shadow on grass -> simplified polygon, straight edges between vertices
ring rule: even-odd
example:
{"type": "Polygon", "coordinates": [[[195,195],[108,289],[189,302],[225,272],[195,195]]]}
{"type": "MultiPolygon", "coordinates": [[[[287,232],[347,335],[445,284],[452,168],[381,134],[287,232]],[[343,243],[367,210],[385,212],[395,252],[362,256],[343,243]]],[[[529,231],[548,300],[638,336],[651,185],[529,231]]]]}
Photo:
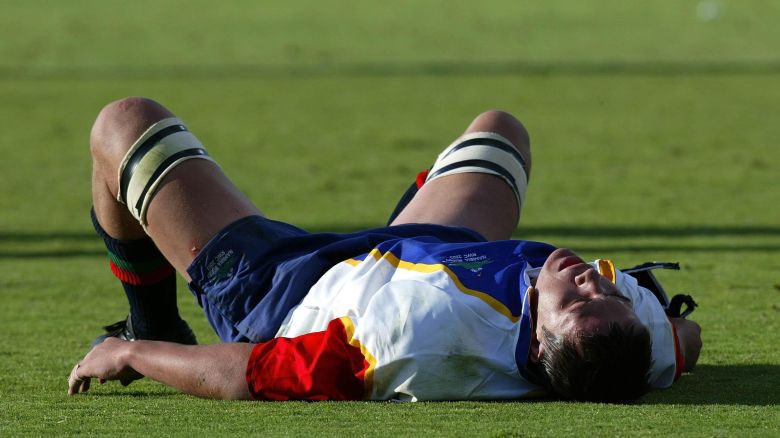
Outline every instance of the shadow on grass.
{"type": "MultiPolygon", "coordinates": [[[[570,237],[585,238],[589,237],[598,238],[604,237],[619,238],[681,238],[704,237],[780,237],[780,226],[714,225],[666,226],[640,225],[634,226],[582,224],[578,225],[520,225],[514,236],[529,238],[551,238],[570,237]]],[[[20,231],[0,231],[0,243],[10,242],[25,243],[52,241],[98,241],[95,233],[91,231],[20,231]]],[[[328,232],[347,233],[383,226],[381,224],[367,223],[346,225],[342,224],[326,224],[313,227],[301,226],[312,233],[328,232]]]]}
{"type": "MultiPolygon", "coordinates": [[[[639,401],[639,405],[732,405],[755,406],[773,406],[780,405],[780,365],[772,364],[756,364],[752,365],[697,365],[695,372],[684,376],[669,389],[652,391],[639,401]]],[[[124,388],[113,382],[108,386],[95,388],[89,393],[92,397],[125,398],[164,398],[181,395],[173,390],[152,390],[148,391],[124,388]]],[[[501,403],[534,402],[538,403],[559,402],[555,398],[544,397],[526,401],[496,401],[491,403],[501,403]]]]}
{"type": "Polygon", "coordinates": [[[107,252],[104,250],[84,250],[79,249],[75,250],[53,250],[9,251],[0,251],[0,259],[27,259],[66,258],[87,257],[104,256],[107,252]]]}
{"type": "Polygon", "coordinates": [[[153,391],[135,390],[131,390],[123,389],[118,383],[110,382],[109,385],[116,385],[116,388],[100,388],[91,389],[87,394],[80,394],[77,396],[108,398],[158,398],[181,397],[182,394],[172,390],[168,391],[162,391],[157,390],[153,391]]]}
{"type": "Polygon", "coordinates": [[[475,61],[385,62],[298,64],[277,65],[267,64],[165,65],[144,66],[132,65],[31,67],[23,66],[0,66],[0,80],[26,80],[37,81],[61,79],[76,80],[163,80],[168,79],[185,80],[309,78],[330,77],[405,77],[428,76],[441,77],[458,76],[517,75],[544,76],[652,76],[729,75],[775,74],[780,71],[780,62],[773,59],[763,60],[678,61],[561,61],[539,62],[511,60],[475,61]]]}
{"type": "Polygon", "coordinates": [[[677,383],[669,390],[653,391],[641,400],[641,404],[657,404],[736,405],[759,406],[772,406],[780,404],[780,365],[772,364],[756,364],[754,365],[701,365],[697,366],[694,373],[683,375],[677,383]]]}
{"type": "MultiPolygon", "coordinates": [[[[608,242],[597,242],[593,244],[577,245],[574,249],[583,252],[659,252],[668,251],[691,252],[768,252],[780,250],[780,242],[746,243],[743,238],[751,237],[780,238],[780,227],[773,226],[610,226],[586,224],[582,225],[522,225],[512,238],[554,242],[558,240],[575,238],[612,239],[608,242]],[[734,242],[722,242],[707,244],[695,244],[683,242],[679,239],[704,237],[723,238],[734,238],[734,242]],[[651,238],[658,240],[651,243],[625,242],[620,239],[651,238]]],[[[100,245],[99,240],[93,232],[59,231],[33,232],[27,231],[0,232],[0,244],[12,244],[18,247],[11,249],[0,249],[0,259],[69,258],[102,256],[105,252],[100,245]],[[82,245],[86,243],[94,243],[96,248],[66,247],[76,243],[82,245]],[[59,248],[45,248],[50,244],[58,244],[59,248]],[[31,248],[18,248],[19,245],[29,245],[31,248]]],[[[380,226],[379,224],[349,225],[333,224],[307,228],[312,233],[326,232],[347,233],[380,226]]]]}

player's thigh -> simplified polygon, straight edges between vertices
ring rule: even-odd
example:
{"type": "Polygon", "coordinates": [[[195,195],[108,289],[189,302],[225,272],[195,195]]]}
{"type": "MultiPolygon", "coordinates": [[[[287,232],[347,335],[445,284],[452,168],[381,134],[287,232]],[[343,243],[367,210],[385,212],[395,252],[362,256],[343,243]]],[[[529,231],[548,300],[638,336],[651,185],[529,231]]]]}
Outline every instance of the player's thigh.
{"type": "Polygon", "coordinates": [[[502,179],[493,175],[478,173],[459,173],[434,180],[425,184],[394,221],[392,225],[411,223],[428,223],[469,228],[479,233],[489,240],[508,239],[516,227],[518,219],[518,210],[516,197],[509,185],[502,179]]]}
{"type": "Polygon", "coordinates": [[[230,224],[246,216],[262,214],[249,199],[244,196],[215,163],[204,160],[191,160],[183,163],[175,168],[164,178],[151,201],[147,214],[147,231],[158,247],[175,268],[186,277],[186,269],[200,252],[209,240],[230,224]]]}

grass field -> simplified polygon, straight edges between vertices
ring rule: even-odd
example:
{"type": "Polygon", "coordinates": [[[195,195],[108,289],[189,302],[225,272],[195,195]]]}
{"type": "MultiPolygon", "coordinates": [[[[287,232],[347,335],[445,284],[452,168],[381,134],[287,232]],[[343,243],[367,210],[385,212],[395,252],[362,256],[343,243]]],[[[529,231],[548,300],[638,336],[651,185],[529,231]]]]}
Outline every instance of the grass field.
{"type": "MultiPolygon", "coordinates": [[[[772,1],[530,2],[405,1],[395,2],[265,2],[145,1],[78,1],[64,2],[0,2],[0,395],[0,435],[262,435],[693,436],[780,436],[780,201],[777,109],[780,97],[780,6],[772,1]],[[589,258],[610,257],[623,267],[649,260],[681,261],[684,270],[662,275],[669,290],[693,293],[701,307],[693,316],[703,327],[704,348],[697,369],[668,390],[653,392],[634,405],[540,402],[484,403],[233,403],[205,401],[177,394],[151,381],[141,381],[126,389],[112,383],[80,397],[66,396],[66,375],[104,324],[120,319],[126,312],[124,295],[108,270],[103,248],[90,227],[88,132],[101,105],[127,95],[153,96],[184,118],[242,190],[269,216],[315,230],[348,231],[382,224],[409,180],[481,110],[500,107],[519,116],[531,131],[535,163],[528,201],[516,236],[572,247],[589,258]]],[[[203,342],[217,342],[184,285],[180,284],[180,308],[203,342]]]]}

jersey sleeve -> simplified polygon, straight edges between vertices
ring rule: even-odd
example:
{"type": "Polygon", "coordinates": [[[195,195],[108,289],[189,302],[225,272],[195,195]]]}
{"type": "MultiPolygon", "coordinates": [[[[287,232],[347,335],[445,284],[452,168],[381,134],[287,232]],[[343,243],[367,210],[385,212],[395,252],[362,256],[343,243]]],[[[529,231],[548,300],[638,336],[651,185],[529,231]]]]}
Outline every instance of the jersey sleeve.
{"type": "Polygon", "coordinates": [[[615,283],[620,291],[632,301],[633,308],[640,320],[649,330],[652,343],[652,362],[649,379],[650,387],[659,388],[665,388],[670,386],[681,374],[684,368],[683,357],[680,350],[679,342],[673,325],[669,320],[657,298],[648,290],[638,285],[637,280],[631,276],[616,270],[616,279],[615,283]]]}
{"type": "Polygon", "coordinates": [[[330,322],[325,331],[311,333],[292,338],[279,337],[256,345],[251,353],[246,372],[246,378],[249,390],[255,400],[362,400],[366,394],[365,375],[370,363],[364,358],[359,345],[350,344],[350,337],[342,319],[335,319],[330,322]]]}

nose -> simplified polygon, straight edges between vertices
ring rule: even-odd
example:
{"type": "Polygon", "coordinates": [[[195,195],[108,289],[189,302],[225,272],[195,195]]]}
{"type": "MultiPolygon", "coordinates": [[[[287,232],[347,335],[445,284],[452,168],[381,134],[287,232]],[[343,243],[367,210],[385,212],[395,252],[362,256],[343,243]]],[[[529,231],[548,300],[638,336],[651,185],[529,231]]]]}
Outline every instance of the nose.
{"type": "Polygon", "coordinates": [[[575,282],[582,293],[590,298],[594,298],[603,294],[601,288],[599,279],[600,275],[592,268],[590,268],[575,277],[575,282]]]}

